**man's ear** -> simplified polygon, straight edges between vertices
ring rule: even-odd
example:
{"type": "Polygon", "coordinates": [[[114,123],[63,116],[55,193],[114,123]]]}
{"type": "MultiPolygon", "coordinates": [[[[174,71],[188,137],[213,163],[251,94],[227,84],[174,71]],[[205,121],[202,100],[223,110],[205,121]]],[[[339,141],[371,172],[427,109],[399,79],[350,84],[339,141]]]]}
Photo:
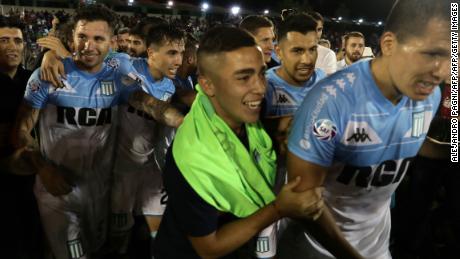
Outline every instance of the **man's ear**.
{"type": "Polygon", "coordinates": [[[381,48],[382,56],[389,56],[393,55],[394,52],[398,43],[396,36],[393,32],[384,32],[380,39],[380,44],[381,48]]]}
{"type": "Polygon", "coordinates": [[[152,54],[153,56],[155,51],[153,48],[154,47],[148,47],[147,50],[147,54],[149,58],[152,54]]]}
{"type": "Polygon", "coordinates": [[[280,45],[279,43],[275,45],[275,52],[277,56],[281,63],[282,59],[282,58],[280,45]]]}
{"type": "Polygon", "coordinates": [[[198,77],[198,81],[202,89],[205,93],[207,96],[212,97],[215,95],[215,88],[211,78],[205,75],[200,74],[198,77]]]}

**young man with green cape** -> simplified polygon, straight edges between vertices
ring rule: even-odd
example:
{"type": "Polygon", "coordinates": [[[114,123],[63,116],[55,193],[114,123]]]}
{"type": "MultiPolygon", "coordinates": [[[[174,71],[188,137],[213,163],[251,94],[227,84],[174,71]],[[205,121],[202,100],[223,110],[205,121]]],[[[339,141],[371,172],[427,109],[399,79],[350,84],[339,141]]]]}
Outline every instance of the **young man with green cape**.
{"type": "Polygon", "coordinates": [[[284,186],[277,197],[272,190],[275,176],[276,160],[271,141],[259,122],[259,115],[266,88],[265,72],[266,66],[263,60],[263,54],[251,35],[241,29],[220,27],[211,30],[203,36],[197,53],[199,74],[198,94],[189,113],[178,130],[174,141],[166,157],[166,164],[164,172],[164,184],[169,195],[168,204],[158,234],[154,249],[155,259],[170,258],[247,258],[256,250],[260,253],[273,249],[251,241],[262,230],[283,217],[287,216],[297,218],[316,218],[321,214],[323,205],[320,188],[300,193],[292,192],[301,179],[296,179],[284,186]]]}

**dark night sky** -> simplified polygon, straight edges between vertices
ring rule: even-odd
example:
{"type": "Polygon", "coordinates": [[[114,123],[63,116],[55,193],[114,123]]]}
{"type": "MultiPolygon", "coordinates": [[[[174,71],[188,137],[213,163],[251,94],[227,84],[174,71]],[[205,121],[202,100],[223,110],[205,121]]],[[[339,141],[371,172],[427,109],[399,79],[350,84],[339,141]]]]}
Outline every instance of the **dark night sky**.
{"type": "MultiPolygon", "coordinates": [[[[348,8],[350,16],[354,18],[362,18],[372,20],[384,20],[395,0],[310,0],[308,1],[315,11],[319,11],[321,14],[332,17],[335,17],[336,11],[339,6],[344,4],[348,8]]],[[[230,6],[232,4],[238,4],[244,8],[250,9],[254,11],[262,10],[267,8],[271,9],[280,8],[280,2],[284,2],[287,0],[208,0],[206,1],[212,5],[218,5],[224,7],[230,6]]],[[[179,0],[178,1],[191,3],[199,5],[205,0],[179,0]]],[[[305,1],[303,0],[289,0],[292,1],[305,1]]],[[[283,8],[289,7],[287,6],[283,8]]]]}

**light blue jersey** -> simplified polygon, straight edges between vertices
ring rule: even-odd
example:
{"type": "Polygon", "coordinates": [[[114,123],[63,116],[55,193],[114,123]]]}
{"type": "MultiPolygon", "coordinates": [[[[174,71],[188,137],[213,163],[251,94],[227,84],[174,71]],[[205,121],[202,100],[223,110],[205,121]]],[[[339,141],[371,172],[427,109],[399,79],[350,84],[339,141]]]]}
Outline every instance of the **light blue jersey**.
{"type": "Polygon", "coordinates": [[[46,158],[55,164],[63,168],[74,177],[85,179],[89,177],[98,177],[92,172],[101,170],[105,176],[110,170],[114,143],[115,127],[117,119],[117,107],[131,85],[140,84],[144,90],[150,92],[155,92],[151,82],[136,71],[129,60],[129,55],[120,54],[108,59],[104,62],[100,71],[93,74],[88,73],[79,69],[72,59],[63,60],[67,79],[62,81],[66,87],[56,89],[49,83],[39,79],[39,68],[35,71],[29,80],[24,99],[34,108],[41,109],[39,122],[41,151],[46,158]],[[129,76],[130,80],[126,80],[129,76]]]}
{"type": "Polygon", "coordinates": [[[301,86],[294,86],[289,84],[283,79],[277,75],[276,70],[280,68],[279,66],[270,69],[266,72],[266,76],[268,85],[265,99],[266,103],[266,108],[265,117],[270,118],[292,116],[298,108],[307,94],[317,82],[326,77],[326,74],[320,69],[316,69],[310,78],[301,86]]]}
{"type": "Polygon", "coordinates": [[[118,116],[118,107],[129,88],[139,84],[144,91],[155,93],[152,83],[134,69],[128,55],[114,55],[103,63],[99,73],[90,73],[80,70],[71,58],[63,61],[67,79],[62,81],[66,87],[56,89],[49,83],[39,79],[40,69],[36,70],[28,81],[24,99],[32,107],[40,110],[39,125],[41,153],[49,162],[57,167],[58,172],[68,183],[72,184],[72,191],[65,195],[55,197],[49,193],[38,176],[35,188],[35,193],[44,222],[44,227],[49,239],[54,255],[59,258],[68,258],[70,250],[73,256],[86,252],[90,253],[99,249],[104,244],[108,215],[110,180],[113,164],[118,116]]]}
{"type": "MultiPolygon", "coordinates": [[[[126,101],[129,94],[123,94],[123,103],[120,108],[120,137],[118,140],[118,157],[116,165],[116,170],[139,170],[139,167],[143,168],[147,165],[152,166],[155,161],[153,158],[153,152],[159,133],[160,127],[153,117],[141,111],[137,110],[126,101]]],[[[153,84],[148,89],[148,93],[158,99],[164,101],[169,102],[172,96],[175,92],[175,87],[172,80],[165,77],[160,81],[156,81],[150,74],[147,61],[142,58],[132,60],[133,65],[138,72],[146,77],[147,80],[153,84]]],[[[130,87],[130,92],[140,90],[140,87],[130,87]]]]}
{"type": "MultiPolygon", "coordinates": [[[[345,68],[317,84],[307,96],[295,116],[288,144],[289,151],[306,161],[329,168],[324,184],[325,190],[324,194],[325,200],[346,239],[366,258],[391,258],[388,248],[391,221],[389,209],[390,197],[400,182],[408,168],[412,157],[416,155],[424,140],[429,126],[440,100],[440,92],[438,88],[425,101],[414,101],[405,96],[395,105],[385,98],[373,79],[370,68],[370,61],[364,61],[345,68]]],[[[321,247],[315,245],[319,251],[328,254],[321,247]]],[[[312,240],[307,234],[308,240],[312,240]]]]}

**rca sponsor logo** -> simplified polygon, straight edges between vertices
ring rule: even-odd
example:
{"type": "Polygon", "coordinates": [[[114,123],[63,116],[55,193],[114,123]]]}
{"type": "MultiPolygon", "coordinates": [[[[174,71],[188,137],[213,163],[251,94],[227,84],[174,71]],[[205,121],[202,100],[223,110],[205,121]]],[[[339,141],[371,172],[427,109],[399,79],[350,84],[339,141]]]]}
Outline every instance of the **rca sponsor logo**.
{"type": "Polygon", "coordinates": [[[392,160],[388,160],[378,165],[359,167],[349,165],[345,166],[345,167],[337,178],[337,181],[346,185],[354,185],[360,187],[367,188],[371,186],[377,187],[381,187],[400,182],[400,181],[407,171],[411,162],[414,158],[404,158],[406,159],[392,160]]]}
{"type": "Polygon", "coordinates": [[[74,125],[87,126],[100,126],[111,123],[111,118],[112,112],[111,108],[96,109],[88,108],[83,108],[63,107],[57,106],[57,121],[58,123],[74,125]]]}

